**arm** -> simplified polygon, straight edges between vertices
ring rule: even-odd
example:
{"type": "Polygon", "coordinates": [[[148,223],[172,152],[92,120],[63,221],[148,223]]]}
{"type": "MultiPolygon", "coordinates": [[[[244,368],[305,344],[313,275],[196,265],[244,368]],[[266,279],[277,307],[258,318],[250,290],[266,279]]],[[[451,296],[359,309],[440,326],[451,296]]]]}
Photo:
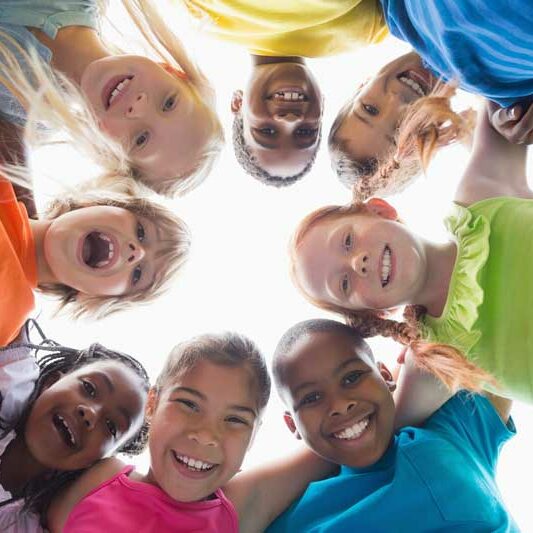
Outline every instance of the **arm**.
{"type": "Polygon", "coordinates": [[[527,185],[526,169],[527,149],[526,145],[513,144],[499,134],[491,125],[489,119],[489,108],[487,104],[480,112],[474,138],[474,145],[471,157],[456,193],[455,201],[464,205],[468,205],[484,199],[501,196],[512,196],[526,198],[533,198],[533,193],[527,185]]]}
{"type": "Polygon", "coordinates": [[[395,427],[399,428],[408,425],[420,425],[454,395],[449,389],[433,375],[419,369],[414,363],[411,349],[406,349],[399,358],[399,362],[404,362],[397,381],[397,387],[394,393],[394,398],[396,409],[395,427]]]}
{"type": "Polygon", "coordinates": [[[78,502],[92,490],[100,485],[121,470],[124,466],[122,462],[113,457],[101,461],[87,470],[74,482],[56,495],[49,508],[46,519],[47,523],[47,527],[50,533],[61,533],[69,515],[78,502]]]}
{"type": "Polygon", "coordinates": [[[326,477],[336,471],[337,466],[327,462],[312,452],[306,449],[288,458],[239,474],[227,484],[223,491],[234,504],[239,517],[240,533],[258,532],[262,531],[297,498],[303,493],[309,483],[326,477]]]}

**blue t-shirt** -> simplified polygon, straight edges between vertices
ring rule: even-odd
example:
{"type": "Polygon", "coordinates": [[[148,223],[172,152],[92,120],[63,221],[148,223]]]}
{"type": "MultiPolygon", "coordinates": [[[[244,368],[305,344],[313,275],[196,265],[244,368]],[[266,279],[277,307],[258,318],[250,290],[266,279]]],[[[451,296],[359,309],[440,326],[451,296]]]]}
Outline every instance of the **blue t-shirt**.
{"type": "Polygon", "coordinates": [[[422,428],[406,427],[397,432],[386,454],[375,464],[366,468],[354,468],[342,466],[338,476],[310,484],[301,499],[296,502],[269,527],[268,532],[344,533],[348,532],[381,533],[452,532],[474,533],[517,532],[518,528],[506,510],[495,482],[495,470],[500,447],[516,432],[512,420],[505,426],[490,402],[482,396],[460,392],[439,409],[422,428]]]}
{"type": "MultiPolygon", "coordinates": [[[[51,51],[37,40],[27,27],[34,27],[39,29],[52,39],[56,37],[58,30],[63,27],[75,25],[86,26],[96,29],[98,28],[98,10],[96,0],[0,0],[0,31],[5,33],[14,40],[26,51],[34,48],[44,63],[49,64],[52,56],[51,51]]],[[[0,118],[14,124],[23,126],[26,121],[26,113],[24,109],[6,87],[0,84],[0,118]]],[[[6,39],[2,41],[8,46],[25,70],[22,56],[6,39]]]]}
{"type": "Polygon", "coordinates": [[[464,90],[481,95],[506,107],[520,101],[531,102],[533,96],[533,0],[381,0],[386,22],[393,35],[410,43],[431,69],[446,80],[456,80],[464,90]]]}

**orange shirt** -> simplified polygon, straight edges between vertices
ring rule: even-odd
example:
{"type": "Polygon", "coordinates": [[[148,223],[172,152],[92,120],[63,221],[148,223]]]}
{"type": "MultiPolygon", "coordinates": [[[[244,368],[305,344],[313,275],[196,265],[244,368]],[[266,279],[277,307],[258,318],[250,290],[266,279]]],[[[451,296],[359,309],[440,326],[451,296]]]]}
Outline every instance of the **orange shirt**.
{"type": "Polygon", "coordinates": [[[0,177],[0,346],[4,346],[14,340],[29,314],[34,306],[34,299],[33,290],[37,285],[37,275],[36,258],[33,237],[27,213],[24,204],[17,202],[11,182],[0,177]]]}

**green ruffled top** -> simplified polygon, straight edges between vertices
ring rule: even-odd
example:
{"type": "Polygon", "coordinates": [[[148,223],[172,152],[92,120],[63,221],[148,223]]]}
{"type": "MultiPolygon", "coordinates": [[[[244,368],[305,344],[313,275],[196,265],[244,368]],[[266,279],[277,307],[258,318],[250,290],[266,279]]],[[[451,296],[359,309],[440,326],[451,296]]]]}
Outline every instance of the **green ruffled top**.
{"type": "Polygon", "coordinates": [[[495,376],[502,388],[493,390],[499,394],[533,404],[533,200],[501,197],[479,202],[466,208],[456,204],[445,222],[447,228],[457,243],[458,251],[447,300],[442,315],[437,318],[426,315],[423,320],[423,335],[427,340],[454,345],[458,348],[473,362],[495,376]]]}

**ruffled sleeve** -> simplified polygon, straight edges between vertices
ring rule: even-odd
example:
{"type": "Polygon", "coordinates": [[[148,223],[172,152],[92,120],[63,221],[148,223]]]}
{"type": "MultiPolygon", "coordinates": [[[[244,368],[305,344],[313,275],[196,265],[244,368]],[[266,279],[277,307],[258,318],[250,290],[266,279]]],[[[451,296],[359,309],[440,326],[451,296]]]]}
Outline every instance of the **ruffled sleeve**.
{"type": "Polygon", "coordinates": [[[455,204],[451,213],[445,221],[446,228],[455,239],[458,247],[456,261],[450,284],[447,301],[442,315],[437,318],[426,315],[423,320],[422,334],[425,339],[435,342],[452,344],[458,348],[466,355],[479,340],[481,333],[475,326],[484,296],[482,281],[483,270],[489,254],[490,223],[483,215],[474,215],[465,207],[455,204]]]}

